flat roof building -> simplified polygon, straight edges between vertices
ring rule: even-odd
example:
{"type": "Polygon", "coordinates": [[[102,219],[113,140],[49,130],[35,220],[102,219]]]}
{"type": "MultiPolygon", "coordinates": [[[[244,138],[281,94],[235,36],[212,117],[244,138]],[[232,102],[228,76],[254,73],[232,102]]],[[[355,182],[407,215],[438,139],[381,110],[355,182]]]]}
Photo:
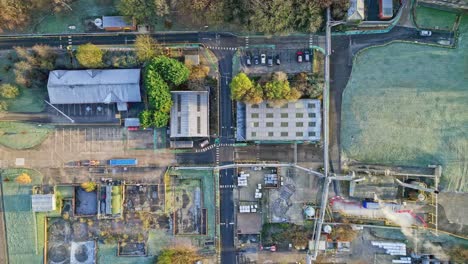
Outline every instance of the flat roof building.
{"type": "Polygon", "coordinates": [[[32,211],[35,212],[47,212],[54,211],[56,208],[55,194],[32,194],[31,197],[32,211]]]}
{"type": "Polygon", "coordinates": [[[208,91],[173,91],[172,93],[173,104],[171,110],[170,133],[170,138],[182,138],[205,137],[209,137],[209,112],[208,114],[209,104],[208,98],[209,96],[208,91]]]}
{"type": "Polygon", "coordinates": [[[320,100],[310,99],[302,99],[295,102],[290,102],[280,107],[274,107],[265,102],[258,104],[246,104],[246,140],[258,141],[283,140],[312,141],[316,141],[320,140],[321,126],[321,105],[320,100]]]}
{"type": "Polygon", "coordinates": [[[51,71],[49,75],[47,87],[50,101],[51,104],[81,104],[106,103],[104,104],[117,103],[119,111],[126,111],[127,107],[126,103],[131,102],[141,102],[140,87],[140,69],[117,69],[103,70],[89,69],[87,70],[59,70],[51,71]]]}

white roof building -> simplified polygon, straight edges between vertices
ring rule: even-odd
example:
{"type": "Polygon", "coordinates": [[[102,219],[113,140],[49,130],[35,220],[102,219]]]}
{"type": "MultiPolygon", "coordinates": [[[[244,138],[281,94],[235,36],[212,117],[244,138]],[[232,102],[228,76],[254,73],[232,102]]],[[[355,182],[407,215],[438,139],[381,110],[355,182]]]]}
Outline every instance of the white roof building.
{"type": "Polygon", "coordinates": [[[258,104],[246,104],[246,140],[271,141],[283,140],[314,141],[320,140],[321,128],[321,105],[320,100],[310,99],[302,99],[295,102],[290,102],[281,107],[276,108],[265,102],[258,104]]]}
{"type": "Polygon", "coordinates": [[[208,91],[173,91],[172,93],[173,104],[171,110],[170,133],[170,138],[208,137],[209,133],[209,112],[208,114],[209,104],[208,98],[209,96],[208,91]]]}
{"type": "Polygon", "coordinates": [[[45,212],[54,211],[56,208],[55,194],[32,194],[31,197],[32,211],[35,212],[45,212]]]}
{"type": "Polygon", "coordinates": [[[140,87],[140,69],[119,69],[101,70],[89,69],[87,70],[59,70],[51,71],[49,75],[47,87],[50,101],[51,104],[74,104],[97,103],[113,103],[124,104],[128,102],[141,102],[140,87]]]}
{"type": "Polygon", "coordinates": [[[364,0],[350,0],[350,6],[347,13],[347,20],[350,21],[361,21],[365,19],[365,13],[364,0]]]}

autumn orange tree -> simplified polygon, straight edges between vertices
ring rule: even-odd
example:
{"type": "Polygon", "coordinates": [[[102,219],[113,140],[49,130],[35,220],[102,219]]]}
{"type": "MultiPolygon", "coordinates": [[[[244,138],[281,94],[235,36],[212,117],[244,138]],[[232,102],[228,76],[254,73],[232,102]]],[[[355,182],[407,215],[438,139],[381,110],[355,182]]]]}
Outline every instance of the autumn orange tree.
{"type": "Polygon", "coordinates": [[[17,177],[16,177],[15,181],[20,184],[28,184],[32,182],[32,180],[30,176],[26,173],[23,173],[21,174],[17,177]]]}

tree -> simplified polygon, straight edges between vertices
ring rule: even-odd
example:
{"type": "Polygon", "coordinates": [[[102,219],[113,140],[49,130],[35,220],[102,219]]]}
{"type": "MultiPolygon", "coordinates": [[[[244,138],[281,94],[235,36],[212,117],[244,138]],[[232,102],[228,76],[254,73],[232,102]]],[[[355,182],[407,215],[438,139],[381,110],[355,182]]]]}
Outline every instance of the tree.
{"type": "Polygon", "coordinates": [[[321,1],[324,4],[332,1],[330,0],[321,0],[317,2],[313,1],[305,1],[295,0],[293,18],[294,16],[293,26],[295,30],[305,32],[309,32],[313,33],[319,30],[323,22],[323,10],[320,6],[320,2],[321,1]]]}
{"type": "Polygon", "coordinates": [[[3,32],[5,30],[16,30],[21,29],[29,22],[31,9],[29,1],[5,0],[0,2],[0,32],[3,32]]]}
{"type": "Polygon", "coordinates": [[[183,83],[187,80],[190,73],[189,69],[182,63],[174,59],[163,56],[159,56],[153,59],[152,59],[150,63],[147,68],[148,71],[153,71],[159,73],[161,76],[168,84],[177,86],[183,83]]]}
{"type": "Polygon", "coordinates": [[[189,80],[202,79],[206,78],[210,70],[208,66],[202,65],[194,65],[190,66],[190,74],[188,78],[189,80]]]}
{"type": "Polygon", "coordinates": [[[331,6],[333,19],[337,20],[344,19],[347,13],[348,8],[349,10],[350,1],[346,0],[332,0],[332,4],[331,6]]]}
{"type": "Polygon", "coordinates": [[[162,55],[163,51],[161,45],[159,45],[155,39],[148,35],[138,35],[135,42],[135,47],[138,60],[141,62],[145,62],[150,60],[157,56],[162,55]]]}
{"type": "Polygon", "coordinates": [[[323,89],[323,80],[320,76],[316,75],[310,76],[306,73],[305,72],[301,72],[296,75],[293,80],[293,87],[299,91],[303,96],[311,98],[316,98],[322,95],[323,89]]]}
{"type": "Polygon", "coordinates": [[[118,6],[120,13],[125,16],[129,16],[135,18],[138,23],[147,24],[156,24],[157,18],[165,15],[169,13],[169,8],[165,0],[121,0],[118,6]]]}
{"type": "Polygon", "coordinates": [[[154,111],[153,114],[153,123],[154,127],[158,128],[162,127],[166,127],[168,124],[168,123],[170,116],[168,113],[160,111],[154,111]]]}
{"type": "Polygon", "coordinates": [[[0,113],[2,112],[6,112],[8,109],[8,103],[5,101],[0,101],[0,113]]]}
{"type": "Polygon", "coordinates": [[[0,86],[0,96],[4,98],[12,99],[18,96],[19,95],[19,91],[18,87],[14,86],[10,84],[4,84],[0,86]]]}
{"type": "Polygon", "coordinates": [[[23,173],[21,174],[17,177],[16,177],[15,181],[20,184],[28,184],[32,182],[32,180],[30,176],[26,173],[23,173]]]}
{"type": "Polygon", "coordinates": [[[157,264],[181,264],[194,263],[202,258],[193,250],[193,249],[185,247],[182,247],[178,248],[171,248],[162,250],[157,260],[157,264]]]}
{"type": "Polygon", "coordinates": [[[98,68],[102,66],[103,62],[103,52],[100,48],[95,45],[89,43],[87,44],[81,45],[78,47],[76,57],[79,63],[83,66],[87,68],[98,68]]]}
{"type": "Polygon", "coordinates": [[[162,79],[161,75],[154,71],[147,69],[144,82],[148,97],[151,110],[152,109],[163,112],[168,113],[172,105],[172,100],[169,87],[166,82],[162,79]]]}
{"type": "Polygon", "coordinates": [[[139,116],[140,124],[141,127],[145,129],[153,126],[152,113],[150,110],[145,110],[141,112],[139,116]]]}
{"type": "Polygon", "coordinates": [[[242,73],[237,74],[232,80],[230,84],[231,92],[231,98],[234,100],[239,101],[243,101],[243,100],[245,96],[250,90],[254,89],[254,84],[249,78],[246,74],[241,72],[242,73]]]}
{"type": "Polygon", "coordinates": [[[464,248],[459,246],[458,247],[452,248],[449,252],[450,260],[456,263],[465,263],[468,258],[468,248],[464,248]]]}
{"type": "Polygon", "coordinates": [[[254,31],[270,34],[280,33],[287,33],[293,30],[292,24],[293,20],[293,4],[292,0],[272,0],[268,1],[255,1],[251,2],[251,10],[252,14],[250,18],[250,29],[254,31]]]}
{"type": "Polygon", "coordinates": [[[97,186],[98,185],[94,182],[90,181],[86,182],[85,182],[80,185],[82,189],[83,189],[87,192],[91,192],[95,190],[97,186]]]}

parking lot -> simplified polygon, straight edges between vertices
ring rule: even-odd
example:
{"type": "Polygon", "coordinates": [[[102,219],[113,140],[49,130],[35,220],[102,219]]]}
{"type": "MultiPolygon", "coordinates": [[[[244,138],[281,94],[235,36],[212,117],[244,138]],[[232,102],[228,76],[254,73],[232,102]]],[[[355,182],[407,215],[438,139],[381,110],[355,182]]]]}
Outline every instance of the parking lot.
{"type": "Polygon", "coordinates": [[[57,109],[59,110],[69,117],[74,120],[75,123],[92,123],[103,122],[116,123],[120,121],[115,116],[119,113],[115,103],[111,104],[68,104],[54,105],[55,108],[48,106],[47,111],[51,117],[52,120],[57,123],[69,123],[70,121],[60,113],[57,109]]]}
{"type": "Polygon", "coordinates": [[[307,49],[283,49],[279,50],[275,49],[267,49],[249,48],[251,49],[246,49],[240,52],[240,71],[242,71],[249,75],[256,75],[278,71],[282,71],[288,73],[310,72],[313,59],[313,52],[309,50],[310,54],[309,61],[305,61],[304,53],[307,49]],[[298,63],[298,52],[302,52],[302,62],[298,63]],[[261,59],[263,53],[267,57],[263,64],[261,59]],[[268,66],[268,58],[272,58],[272,66],[268,66]],[[247,58],[250,57],[251,65],[247,65],[247,58]],[[279,58],[279,66],[277,62],[277,58],[279,58]]]}

